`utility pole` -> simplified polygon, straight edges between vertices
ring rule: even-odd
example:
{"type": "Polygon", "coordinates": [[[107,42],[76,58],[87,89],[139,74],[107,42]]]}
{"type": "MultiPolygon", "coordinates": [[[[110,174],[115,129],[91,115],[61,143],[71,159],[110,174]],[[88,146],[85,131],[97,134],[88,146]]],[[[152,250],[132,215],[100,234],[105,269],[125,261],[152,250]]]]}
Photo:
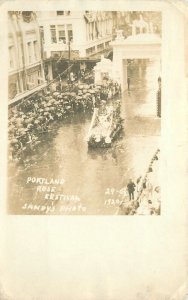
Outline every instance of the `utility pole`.
{"type": "Polygon", "coordinates": [[[68,44],[68,73],[69,83],[70,81],[70,68],[69,70],[70,66],[71,52],[70,42],[71,43],[70,39],[69,37],[68,44]]]}

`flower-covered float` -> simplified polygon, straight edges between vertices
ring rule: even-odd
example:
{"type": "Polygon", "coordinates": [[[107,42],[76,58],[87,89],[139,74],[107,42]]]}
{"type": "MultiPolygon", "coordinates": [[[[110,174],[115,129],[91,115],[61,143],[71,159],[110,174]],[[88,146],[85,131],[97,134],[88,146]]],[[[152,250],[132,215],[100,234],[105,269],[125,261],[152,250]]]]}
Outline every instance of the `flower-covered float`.
{"type": "Polygon", "coordinates": [[[101,106],[99,108],[95,108],[94,111],[89,130],[87,137],[88,146],[91,147],[110,147],[112,143],[118,136],[123,127],[122,124],[123,119],[120,116],[120,101],[116,101],[113,105],[106,105],[106,101],[101,101],[103,102],[101,106]]]}

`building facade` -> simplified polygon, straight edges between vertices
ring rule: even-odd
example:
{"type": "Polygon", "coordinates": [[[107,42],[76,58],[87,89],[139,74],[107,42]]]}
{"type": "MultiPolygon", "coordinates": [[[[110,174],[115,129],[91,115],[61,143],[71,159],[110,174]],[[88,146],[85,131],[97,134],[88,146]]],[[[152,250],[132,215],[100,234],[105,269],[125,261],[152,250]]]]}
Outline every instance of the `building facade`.
{"type": "Polygon", "coordinates": [[[87,59],[98,53],[102,52],[110,48],[109,44],[112,39],[112,12],[82,11],[41,11],[37,13],[38,19],[42,36],[44,51],[44,56],[48,61],[48,78],[53,79],[52,71],[53,61],[61,59],[70,60],[83,59],[87,59]]]}
{"type": "Polygon", "coordinates": [[[20,100],[43,88],[46,84],[44,76],[43,64],[42,57],[43,50],[42,49],[39,25],[38,24],[36,15],[34,12],[28,11],[20,12],[22,11],[8,11],[8,40],[9,62],[9,78],[8,82],[9,100],[9,105],[20,100]]]}
{"type": "Polygon", "coordinates": [[[43,11],[37,13],[40,26],[43,36],[44,50],[47,58],[51,57],[55,53],[64,51],[63,55],[68,57],[68,53],[69,43],[71,48],[71,54],[75,57],[87,57],[93,54],[101,51],[108,47],[112,37],[112,13],[110,12],[73,11],[43,11]]]}
{"type": "Polygon", "coordinates": [[[116,30],[122,30],[123,34],[125,38],[133,34],[145,33],[146,31],[151,33],[160,34],[161,36],[161,28],[162,24],[161,19],[161,12],[159,11],[116,11],[118,12],[113,12],[113,37],[115,40],[116,34],[116,30]]]}

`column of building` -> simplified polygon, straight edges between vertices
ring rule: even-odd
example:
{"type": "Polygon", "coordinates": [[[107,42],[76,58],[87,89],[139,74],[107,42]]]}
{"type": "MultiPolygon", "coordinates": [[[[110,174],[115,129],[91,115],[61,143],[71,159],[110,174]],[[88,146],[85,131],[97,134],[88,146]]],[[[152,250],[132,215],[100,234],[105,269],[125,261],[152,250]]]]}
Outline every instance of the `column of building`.
{"type": "Polygon", "coordinates": [[[17,92],[18,94],[22,92],[22,86],[21,82],[22,80],[20,72],[21,67],[20,65],[20,61],[18,37],[18,33],[22,34],[21,33],[20,30],[19,31],[17,20],[18,22],[18,14],[14,13],[15,14],[12,14],[10,19],[12,24],[12,31],[14,42],[14,48],[15,58],[16,58],[14,62],[15,68],[17,71],[16,73],[17,79],[16,83],[17,87],[17,92]]]}
{"type": "MultiPolygon", "coordinates": [[[[9,35],[12,36],[14,52],[14,58],[13,67],[10,66],[9,75],[9,88],[10,90],[15,86],[13,93],[10,92],[10,97],[11,103],[18,100],[22,99],[23,95],[28,95],[36,90],[41,85],[45,83],[43,67],[42,63],[41,58],[42,51],[40,47],[40,33],[35,14],[32,11],[29,16],[25,16],[22,14],[26,12],[17,11],[15,12],[9,12],[9,35]]],[[[11,46],[9,50],[11,53],[11,46]]],[[[8,40],[11,41],[11,39],[8,40]]]]}

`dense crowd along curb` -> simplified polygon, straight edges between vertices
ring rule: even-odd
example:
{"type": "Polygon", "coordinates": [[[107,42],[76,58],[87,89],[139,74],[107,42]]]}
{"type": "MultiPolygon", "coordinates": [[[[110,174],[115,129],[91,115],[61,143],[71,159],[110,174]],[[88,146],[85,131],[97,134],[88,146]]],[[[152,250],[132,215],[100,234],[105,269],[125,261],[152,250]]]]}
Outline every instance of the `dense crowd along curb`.
{"type": "Polygon", "coordinates": [[[111,98],[113,99],[116,95],[120,93],[120,87],[118,83],[111,80],[109,80],[104,83],[99,85],[89,84],[80,84],[76,83],[71,86],[71,92],[62,92],[58,89],[56,92],[46,91],[42,91],[34,98],[26,99],[15,106],[9,109],[9,128],[8,126],[9,134],[9,156],[13,159],[24,161],[29,152],[33,151],[40,142],[41,136],[49,132],[51,124],[55,121],[59,121],[64,120],[79,112],[93,112],[94,108],[100,106],[102,101],[106,101],[109,96],[109,91],[111,91],[111,98]]]}

